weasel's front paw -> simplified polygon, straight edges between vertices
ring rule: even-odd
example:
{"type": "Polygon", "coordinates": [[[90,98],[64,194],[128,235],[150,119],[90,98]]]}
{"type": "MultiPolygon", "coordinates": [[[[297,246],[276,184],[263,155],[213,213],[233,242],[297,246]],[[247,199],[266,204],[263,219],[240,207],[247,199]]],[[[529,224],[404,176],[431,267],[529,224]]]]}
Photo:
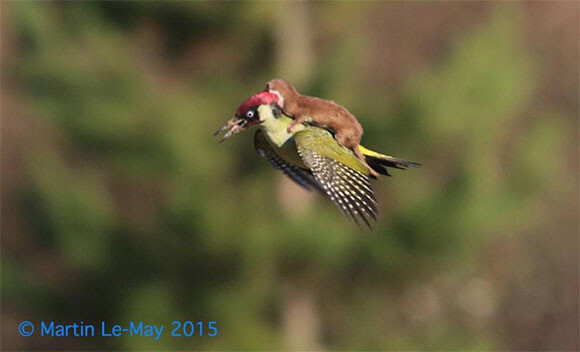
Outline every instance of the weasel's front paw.
{"type": "Polygon", "coordinates": [[[287,133],[291,133],[296,125],[295,123],[291,123],[287,128],[287,133]]]}

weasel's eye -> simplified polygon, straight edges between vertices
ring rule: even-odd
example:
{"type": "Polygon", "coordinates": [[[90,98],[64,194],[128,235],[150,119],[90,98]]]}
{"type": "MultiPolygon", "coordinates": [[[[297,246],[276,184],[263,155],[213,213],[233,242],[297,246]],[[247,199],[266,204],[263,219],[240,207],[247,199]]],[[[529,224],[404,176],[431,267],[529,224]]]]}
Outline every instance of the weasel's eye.
{"type": "Polygon", "coordinates": [[[246,115],[246,118],[250,119],[254,117],[254,111],[250,110],[248,111],[247,111],[245,115],[246,115]]]}

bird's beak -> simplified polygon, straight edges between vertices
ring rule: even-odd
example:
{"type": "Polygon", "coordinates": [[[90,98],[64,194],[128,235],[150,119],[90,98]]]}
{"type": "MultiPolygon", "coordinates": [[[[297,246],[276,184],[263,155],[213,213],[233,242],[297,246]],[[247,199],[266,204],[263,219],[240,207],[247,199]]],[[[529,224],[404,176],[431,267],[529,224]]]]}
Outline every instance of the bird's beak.
{"type": "Polygon", "coordinates": [[[226,122],[226,124],[219,129],[213,134],[216,136],[224,131],[228,130],[227,131],[220,140],[219,143],[243,130],[247,127],[247,121],[238,117],[234,117],[226,122]]]}

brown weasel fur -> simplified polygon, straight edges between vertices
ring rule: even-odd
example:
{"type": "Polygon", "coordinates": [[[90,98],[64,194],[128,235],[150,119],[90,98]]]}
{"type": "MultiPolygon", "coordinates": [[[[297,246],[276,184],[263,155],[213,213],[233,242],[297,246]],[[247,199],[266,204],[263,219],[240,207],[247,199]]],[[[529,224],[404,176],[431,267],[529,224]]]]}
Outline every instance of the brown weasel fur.
{"type": "Polygon", "coordinates": [[[368,168],[372,176],[378,178],[379,174],[368,165],[364,156],[359,149],[359,146],[363,132],[363,128],[358,121],[355,116],[342,106],[332,101],[319,98],[301,95],[296,90],[290,83],[283,79],[275,79],[268,82],[266,86],[266,90],[279,96],[278,105],[285,113],[293,117],[293,121],[287,128],[288,132],[291,132],[295,126],[304,122],[308,122],[321,127],[332,128],[335,132],[335,139],[342,145],[352,150],[360,161],[368,168]]]}

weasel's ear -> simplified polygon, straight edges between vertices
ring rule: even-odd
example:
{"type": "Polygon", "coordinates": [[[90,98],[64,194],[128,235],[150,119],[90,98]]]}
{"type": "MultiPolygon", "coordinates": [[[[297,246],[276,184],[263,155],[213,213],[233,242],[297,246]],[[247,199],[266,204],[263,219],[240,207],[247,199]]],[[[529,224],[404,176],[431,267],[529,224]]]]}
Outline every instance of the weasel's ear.
{"type": "Polygon", "coordinates": [[[264,90],[267,91],[271,90],[270,89],[270,83],[269,81],[266,85],[264,90]]]}

